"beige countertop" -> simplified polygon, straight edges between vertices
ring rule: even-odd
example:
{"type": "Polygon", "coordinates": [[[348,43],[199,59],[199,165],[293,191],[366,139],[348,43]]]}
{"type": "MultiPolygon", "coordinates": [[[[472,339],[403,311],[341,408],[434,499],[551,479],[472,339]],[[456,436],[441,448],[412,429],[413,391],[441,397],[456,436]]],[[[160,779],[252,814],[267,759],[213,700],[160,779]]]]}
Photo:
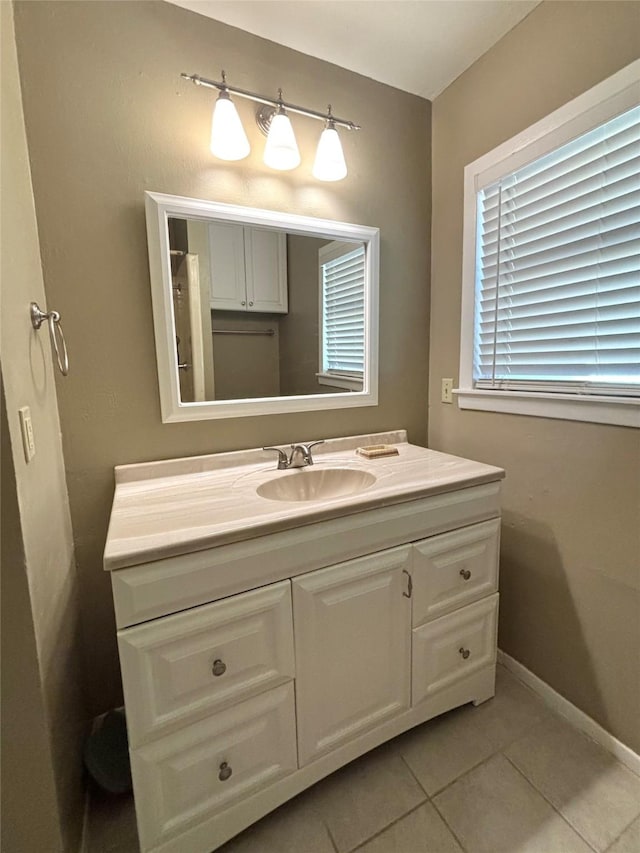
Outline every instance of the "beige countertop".
{"type": "Polygon", "coordinates": [[[313,450],[314,468],[277,471],[275,454],[258,449],[115,467],[116,485],[104,556],[104,569],[112,570],[231,543],[354,513],[498,480],[504,477],[503,469],[408,444],[405,430],[329,440],[313,450]],[[371,472],[376,478],[375,482],[360,492],[331,499],[307,501],[281,501],[260,497],[255,490],[262,484],[276,477],[299,477],[322,467],[349,468],[371,472]],[[356,447],[381,443],[394,444],[400,455],[368,460],[356,454],[356,447]]]}

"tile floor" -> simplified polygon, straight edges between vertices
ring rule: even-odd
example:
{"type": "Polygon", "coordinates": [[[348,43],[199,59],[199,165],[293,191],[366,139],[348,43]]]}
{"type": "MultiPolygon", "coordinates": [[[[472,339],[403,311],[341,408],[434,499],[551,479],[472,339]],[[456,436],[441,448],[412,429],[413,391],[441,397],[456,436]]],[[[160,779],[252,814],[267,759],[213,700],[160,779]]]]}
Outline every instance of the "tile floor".
{"type": "MultiPolygon", "coordinates": [[[[640,853],[640,779],[598,746],[549,711],[527,688],[499,665],[496,697],[475,709],[471,704],[435,719],[391,741],[330,776],[251,827],[222,847],[220,853],[477,853],[640,853]]],[[[137,853],[138,848],[132,799],[94,796],[89,816],[88,853],[137,853]]]]}

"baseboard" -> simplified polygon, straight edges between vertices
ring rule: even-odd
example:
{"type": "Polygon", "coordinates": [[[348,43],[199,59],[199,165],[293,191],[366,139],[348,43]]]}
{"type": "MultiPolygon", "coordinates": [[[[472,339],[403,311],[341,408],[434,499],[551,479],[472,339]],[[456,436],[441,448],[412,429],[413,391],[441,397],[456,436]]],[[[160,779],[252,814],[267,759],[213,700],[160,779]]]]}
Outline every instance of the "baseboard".
{"type": "Polygon", "coordinates": [[[561,695],[541,679],[516,660],[499,649],[498,654],[498,661],[541,698],[547,706],[566,719],[574,726],[611,753],[618,760],[636,774],[640,776],[640,756],[616,738],[599,724],[561,695]]]}

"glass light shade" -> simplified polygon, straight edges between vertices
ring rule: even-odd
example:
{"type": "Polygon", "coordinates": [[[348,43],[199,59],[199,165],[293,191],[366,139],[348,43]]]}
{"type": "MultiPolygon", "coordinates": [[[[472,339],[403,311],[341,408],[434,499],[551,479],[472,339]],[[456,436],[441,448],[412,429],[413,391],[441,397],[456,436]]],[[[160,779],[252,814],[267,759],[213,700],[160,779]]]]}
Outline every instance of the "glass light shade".
{"type": "Polygon", "coordinates": [[[296,168],[301,162],[299,151],[291,123],[287,115],[283,113],[276,113],[272,119],[268,134],[263,158],[266,165],[274,169],[283,171],[296,168]]]}
{"type": "Polygon", "coordinates": [[[226,92],[221,92],[217,100],[213,111],[210,150],[218,158],[231,161],[243,159],[250,153],[250,145],[235,106],[226,92]]]}
{"type": "Polygon", "coordinates": [[[347,176],[347,168],[339,136],[335,128],[329,124],[322,132],[318,145],[312,173],[315,178],[322,181],[338,181],[347,176]]]}

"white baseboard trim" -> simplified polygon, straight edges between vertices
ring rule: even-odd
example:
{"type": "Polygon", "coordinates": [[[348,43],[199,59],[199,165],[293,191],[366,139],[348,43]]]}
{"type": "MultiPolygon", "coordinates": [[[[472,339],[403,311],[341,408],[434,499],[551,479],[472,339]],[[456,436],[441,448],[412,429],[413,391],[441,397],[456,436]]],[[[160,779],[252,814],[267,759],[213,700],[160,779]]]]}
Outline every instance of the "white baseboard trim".
{"type": "Polygon", "coordinates": [[[574,726],[611,753],[614,757],[636,774],[640,776],[640,756],[616,738],[595,721],[519,662],[499,649],[498,654],[498,661],[541,698],[547,706],[566,719],[574,726]]]}

